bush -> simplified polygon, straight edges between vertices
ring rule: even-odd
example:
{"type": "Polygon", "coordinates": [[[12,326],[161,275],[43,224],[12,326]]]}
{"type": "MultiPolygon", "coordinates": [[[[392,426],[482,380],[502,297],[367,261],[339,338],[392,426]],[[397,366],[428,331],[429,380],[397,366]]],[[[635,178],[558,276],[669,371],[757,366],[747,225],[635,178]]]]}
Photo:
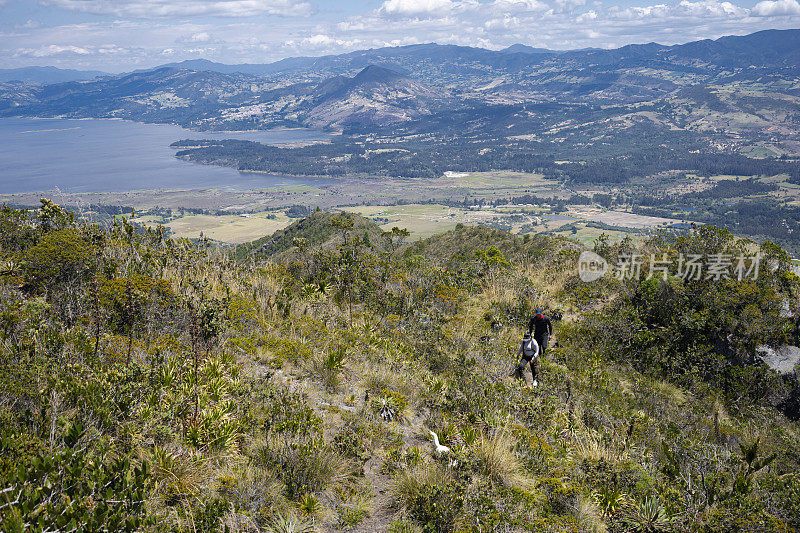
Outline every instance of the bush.
{"type": "Polygon", "coordinates": [[[459,515],[464,503],[464,488],[448,473],[435,466],[400,471],[395,474],[392,485],[392,495],[396,504],[407,512],[410,517],[422,525],[422,531],[428,533],[449,532],[454,530],[456,519],[459,515]]]}
{"type": "MultiPolygon", "coordinates": [[[[70,424],[62,436],[63,447],[54,452],[44,451],[32,458],[28,468],[22,465],[0,474],[0,490],[4,492],[6,504],[0,511],[0,523],[3,531],[16,531],[22,522],[28,526],[24,530],[40,531],[65,528],[87,531],[134,531],[148,524],[146,503],[151,483],[149,465],[145,462],[136,467],[128,459],[104,460],[85,454],[81,445],[85,431],[81,424],[70,424]]],[[[5,455],[7,444],[5,437],[0,444],[5,455]]]]}
{"type": "Polygon", "coordinates": [[[26,285],[31,291],[40,292],[49,287],[68,282],[79,283],[83,281],[90,268],[93,256],[91,247],[84,239],[82,234],[74,229],[68,228],[51,232],[44,235],[38,244],[28,249],[25,255],[25,262],[24,275],[26,285]]]}

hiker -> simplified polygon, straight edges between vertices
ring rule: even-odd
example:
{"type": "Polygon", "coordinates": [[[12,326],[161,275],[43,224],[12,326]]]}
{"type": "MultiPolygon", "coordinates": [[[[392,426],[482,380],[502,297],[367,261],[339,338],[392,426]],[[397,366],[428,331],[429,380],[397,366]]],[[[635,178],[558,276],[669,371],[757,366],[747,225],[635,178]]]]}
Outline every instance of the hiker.
{"type": "Polygon", "coordinates": [[[552,325],[551,320],[548,316],[544,314],[542,308],[537,308],[534,315],[530,320],[528,326],[528,333],[533,335],[533,337],[539,345],[541,355],[545,355],[544,354],[548,345],[549,337],[552,336],[552,325]]]}
{"type": "Polygon", "coordinates": [[[521,359],[513,374],[519,378],[524,379],[524,372],[526,365],[530,363],[532,378],[532,387],[538,386],[538,367],[539,363],[538,358],[539,350],[539,346],[536,340],[531,335],[529,331],[524,336],[518,354],[521,359]]]}

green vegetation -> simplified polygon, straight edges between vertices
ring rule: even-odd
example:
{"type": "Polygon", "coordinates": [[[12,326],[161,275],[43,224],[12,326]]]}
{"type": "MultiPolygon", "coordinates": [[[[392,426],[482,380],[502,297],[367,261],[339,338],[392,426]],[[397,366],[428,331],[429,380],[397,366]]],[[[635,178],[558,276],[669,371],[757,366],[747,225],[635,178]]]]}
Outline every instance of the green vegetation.
{"type": "MultiPolygon", "coordinates": [[[[387,138],[378,145],[346,137],[331,143],[294,148],[281,148],[243,140],[191,140],[192,148],[178,151],[176,156],[199,163],[232,166],[238,169],[291,175],[344,176],[371,176],[437,179],[446,171],[485,172],[497,169],[528,173],[542,173],[545,178],[573,183],[625,184],[638,182],[647,176],[666,171],[690,171],[705,176],[724,174],[750,176],[788,174],[793,182],[800,180],[800,171],[795,163],[777,158],[755,159],[736,154],[718,153],[690,153],[691,141],[700,142],[687,132],[679,137],[654,128],[641,126],[617,134],[614,147],[599,146],[583,149],[582,162],[558,161],[565,153],[563,147],[531,142],[523,143],[494,138],[482,139],[476,148],[474,140],[441,142],[436,144],[387,138]],[[634,140],[639,134],[644,140],[654,136],[667,142],[660,147],[651,139],[645,144],[634,140]],[[383,151],[388,143],[391,150],[383,151]]],[[[185,147],[189,141],[179,141],[174,147],[185,147]]]]}
{"type": "MultiPolygon", "coordinates": [[[[797,344],[799,278],[790,272],[787,253],[772,243],[759,246],[765,264],[756,280],[685,280],[669,269],[664,278],[579,280],[576,265],[582,247],[563,238],[543,235],[519,237],[498,229],[458,225],[452,231],[410,244],[402,228],[385,231],[357,215],[315,212],[272,238],[231,251],[167,237],[162,229],[141,230],[120,216],[108,230],[79,222],[57,206],[45,200],[36,211],[0,210],[0,529],[4,531],[391,531],[395,532],[562,531],[791,531],[800,527],[799,387],[796,373],[779,376],[755,356],[757,345],[797,344]],[[509,377],[526,321],[535,306],[564,314],[542,364],[538,388],[509,377]],[[428,433],[433,430],[450,452],[437,454],[428,433]]],[[[758,246],[706,226],[694,233],[656,235],[636,247],[629,238],[613,245],[598,237],[594,251],[612,260],[621,252],[659,255],[740,253],[758,246]]]]}

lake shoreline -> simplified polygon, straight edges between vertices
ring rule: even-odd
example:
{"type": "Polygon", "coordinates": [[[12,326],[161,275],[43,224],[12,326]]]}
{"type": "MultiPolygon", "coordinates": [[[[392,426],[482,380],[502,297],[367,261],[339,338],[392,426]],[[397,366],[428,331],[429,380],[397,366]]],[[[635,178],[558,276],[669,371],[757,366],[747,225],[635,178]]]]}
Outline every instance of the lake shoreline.
{"type": "MultiPolygon", "coordinates": [[[[45,194],[144,191],[167,189],[189,190],[214,188],[239,191],[297,184],[310,178],[271,173],[244,173],[229,167],[200,165],[177,158],[171,143],[199,134],[176,125],[164,124],[149,124],[114,118],[80,118],[27,117],[0,119],[0,141],[5,149],[0,155],[0,194],[41,193],[45,194]]],[[[273,130],[259,130],[248,133],[222,132],[202,132],[210,138],[237,138],[271,145],[286,146],[329,141],[329,136],[315,130],[282,128],[273,130]]],[[[319,180],[331,177],[313,178],[315,187],[320,185],[319,180]]]]}
{"type": "Polygon", "coordinates": [[[333,131],[329,132],[312,128],[279,126],[274,128],[262,129],[238,130],[204,130],[187,127],[177,123],[167,122],[144,122],[125,118],[113,117],[71,117],[61,116],[53,117],[23,116],[6,116],[0,117],[0,121],[7,119],[32,120],[64,120],[87,121],[110,121],[125,122],[135,124],[158,126],[171,126],[178,127],[185,130],[197,133],[224,134],[228,133],[245,134],[272,132],[283,132],[308,131],[324,135],[333,136],[342,135],[343,131],[333,131]]]}

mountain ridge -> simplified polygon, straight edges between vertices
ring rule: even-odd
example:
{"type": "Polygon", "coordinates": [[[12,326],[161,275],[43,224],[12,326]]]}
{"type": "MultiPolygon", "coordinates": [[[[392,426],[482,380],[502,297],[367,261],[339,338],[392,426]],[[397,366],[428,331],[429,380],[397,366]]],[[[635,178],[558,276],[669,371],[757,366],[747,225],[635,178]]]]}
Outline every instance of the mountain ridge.
{"type": "Polygon", "coordinates": [[[402,73],[376,65],[368,65],[352,78],[338,77],[320,83],[328,90],[319,94],[319,98],[305,116],[306,122],[316,127],[333,128],[357,124],[361,126],[383,124],[408,121],[430,113],[430,105],[439,98],[439,94],[418,81],[402,73]]]}
{"type": "Polygon", "coordinates": [[[112,76],[109,73],[100,71],[92,70],[88,71],[69,69],[62,69],[52,66],[31,66],[22,68],[0,69],[0,82],[26,82],[42,84],[47,84],[88,80],[99,77],[112,76]]]}
{"type": "Polygon", "coordinates": [[[634,106],[648,103],[656,109],[675,109],[654,120],[659,125],[671,124],[669,131],[705,129],[703,115],[711,111],[700,91],[680,92],[693,86],[711,88],[735,82],[740,91],[757,91],[771,118],[767,118],[743,92],[725,110],[746,113],[746,121],[728,121],[737,131],[792,132],[792,114],[782,111],[797,91],[792,82],[800,73],[800,30],[768,30],[744,36],[732,36],[671,46],[654,43],[628,45],[617,49],[537,53],[498,51],[451,45],[428,44],[358,51],[315,58],[291,58],[268,65],[228,66],[201,60],[171,66],[108,77],[41,86],[12,84],[0,85],[0,116],[55,116],[111,118],[174,123],[202,130],[257,129],[300,126],[362,132],[383,128],[388,130],[399,124],[412,124],[415,131],[432,131],[431,117],[441,132],[454,127],[457,131],[495,132],[496,136],[531,135],[540,127],[542,114],[526,112],[511,115],[501,106],[557,105],[570,114],[588,106],[634,106]],[[686,94],[702,99],[686,109],[686,94]],[[470,122],[459,127],[452,123],[454,116],[470,122]]]}
{"type": "Polygon", "coordinates": [[[656,59],[657,52],[683,57],[701,52],[712,57],[720,57],[721,50],[733,49],[739,58],[749,50],[753,51],[752,43],[762,42],[758,50],[774,52],[767,56],[773,56],[780,52],[794,51],[789,60],[800,61],[800,29],[765,30],[741,36],[733,35],[724,36],[717,39],[707,39],[672,45],[665,45],[653,42],[647,43],[633,43],[616,48],[606,49],[593,48],[574,50],[554,50],[533,47],[518,43],[501,50],[492,50],[476,47],[427,43],[353,51],[342,54],[332,54],[321,56],[302,56],[285,58],[274,62],[261,64],[249,63],[238,65],[229,65],[201,59],[163,65],[170,66],[191,67],[195,62],[202,61],[222,72],[237,72],[256,75],[277,75],[304,68],[340,68],[344,65],[351,70],[359,70],[371,64],[381,65],[383,59],[387,68],[399,69],[389,66],[388,59],[405,55],[412,57],[428,54],[430,58],[461,57],[472,55],[476,58],[481,58],[489,64],[501,64],[511,56],[520,56],[534,62],[545,60],[549,56],[566,56],[574,59],[584,57],[607,63],[620,55],[629,54],[656,59]]]}
{"type": "MultiPolygon", "coordinates": [[[[227,74],[241,73],[257,76],[271,76],[280,75],[303,69],[335,68],[349,70],[360,70],[370,65],[381,66],[402,72],[401,66],[391,63],[390,58],[404,56],[417,57],[427,55],[432,58],[473,54],[481,58],[492,58],[488,63],[504,61],[503,56],[530,56],[529,60],[540,61],[549,56],[557,56],[601,58],[606,62],[623,53],[632,53],[640,57],[660,51],[666,54],[682,56],[703,54],[711,58],[720,58],[720,49],[727,49],[740,58],[749,51],[753,52],[753,44],[762,41],[757,50],[769,52],[768,57],[789,52],[787,63],[800,61],[800,29],[770,29],[743,35],[729,35],[714,39],[705,39],[672,45],[664,45],[657,43],[634,43],[611,49],[590,48],[571,50],[555,50],[530,46],[522,43],[516,43],[500,50],[493,50],[476,47],[432,43],[376,48],[319,56],[293,56],[271,62],[230,64],[199,58],[163,64],[122,74],[118,76],[169,68],[211,71],[227,74]]],[[[24,71],[61,72],[65,78],[53,82],[77,81],[102,76],[115,76],[102,71],[84,71],[33,66],[13,69],[0,69],[0,82],[14,80],[11,73],[24,71]]],[[[30,77],[22,77],[20,81],[42,82],[30,77]]]]}

